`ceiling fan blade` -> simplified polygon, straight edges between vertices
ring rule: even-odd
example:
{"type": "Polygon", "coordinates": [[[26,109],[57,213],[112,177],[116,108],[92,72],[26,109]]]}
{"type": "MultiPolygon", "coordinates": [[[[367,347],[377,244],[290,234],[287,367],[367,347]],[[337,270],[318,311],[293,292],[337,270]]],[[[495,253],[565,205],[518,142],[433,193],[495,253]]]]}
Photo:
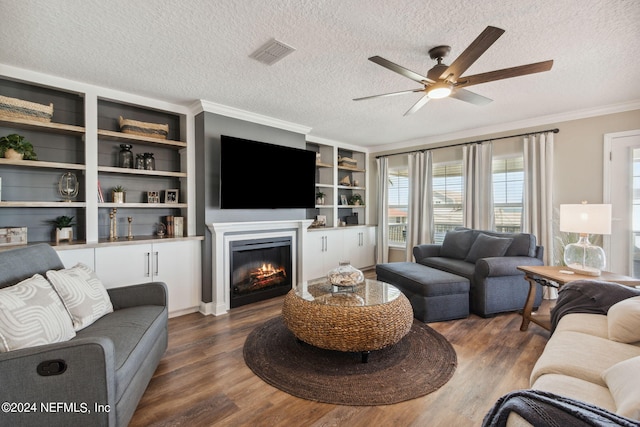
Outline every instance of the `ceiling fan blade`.
{"type": "Polygon", "coordinates": [[[491,99],[475,93],[464,89],[458,88],[453,91],[449,96],[450,97],[476,105],[485,105],[491,103],[492,101],[491,99]]]}
{"type": "Polygon", "coordinates": [[[439,78],[455,81],[486,51],[505,31],[505,30],[496,27],[488,26],[456,59],[442,74],[439,78]]]}
{"type": "Polygon", "coordinates": [[[396,92],[377,95],[369,96],[358,98],[352,99],[355,101],[365,100],[370,99],[382,97],[386,97],[399,95],[418,92],[422,92],[426,89],[422,88],[421,89],[417,89],[402,91],[396,92]]]}
{"type": "Polygon", "coordinates": [[[375,56],[368,58],[371,61],[403,76],[422,84],[431,83],[435,83],[435,82],[426,77],[414,72],[394,63],[379,56],[375,56]]]}
{"type": "Polygon", "coordinates": [[[459,88],[478,84],[530,74],[548,71],[552,68],[553,60],[549,60],[535,63],[503,69],[464,77],[455,85],[459,88]]]}
{"type": "Polygon", "coordinates": [[[421,99],[416,102],[407,112],[405,112],[404,116],[406,116],[410,115],[414,113],[424,106],[430,99],[427,95],[424,95],[421,99]]]}

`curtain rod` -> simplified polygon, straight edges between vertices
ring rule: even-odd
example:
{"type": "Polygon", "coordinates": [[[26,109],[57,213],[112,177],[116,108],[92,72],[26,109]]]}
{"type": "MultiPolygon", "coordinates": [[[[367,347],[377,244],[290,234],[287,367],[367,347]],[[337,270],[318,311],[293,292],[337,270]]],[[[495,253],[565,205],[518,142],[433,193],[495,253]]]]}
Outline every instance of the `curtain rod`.
{"type": "Polygon", "coordinates": [[[559,133],[559,128],[553,128],[555,129],[550,129],[533,132],[529,132],[520,134],[511,135],[480,140],[459,143],[442,146],[431,148],[427,148],[396,153],[381,155],[375,157],[378,158],[421,152],[438,149],[447,148],[464,145],[476,144],[484,142],[511,138],[518,137],[522,136],[535,135],[548,132],[559,133]]]}

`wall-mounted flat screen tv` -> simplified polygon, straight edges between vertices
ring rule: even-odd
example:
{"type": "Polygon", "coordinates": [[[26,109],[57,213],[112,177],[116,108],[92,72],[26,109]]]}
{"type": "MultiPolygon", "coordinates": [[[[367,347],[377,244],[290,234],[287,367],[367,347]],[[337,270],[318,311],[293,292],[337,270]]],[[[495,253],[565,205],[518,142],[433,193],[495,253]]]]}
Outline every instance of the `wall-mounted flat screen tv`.
{"type": "Polygon", "coordinates": [[[220,209],[272,209],[315,208],[315,152],[305,150],[222,135],[221,140],[220,171],[220,209]]]}

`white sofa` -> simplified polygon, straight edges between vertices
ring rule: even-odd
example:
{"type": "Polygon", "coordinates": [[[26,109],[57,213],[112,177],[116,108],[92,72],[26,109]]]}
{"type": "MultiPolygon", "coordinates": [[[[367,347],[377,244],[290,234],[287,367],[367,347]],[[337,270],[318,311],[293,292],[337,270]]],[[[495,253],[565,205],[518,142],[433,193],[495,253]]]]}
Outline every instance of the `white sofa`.
{"type": "MultiPolygon", "coordinates": [[[[640,421],[640,295],[622,300],[609,308],[606,315],[589,313],[570,313],[563,316],[559,321],[542,354],[535,364],[530,377],[531,388],[591,404],[616,414],[635,420],[640,421]]],[[[530,426],[525,420],[512,411],[508,419],[507,426],[530,426]]]]}

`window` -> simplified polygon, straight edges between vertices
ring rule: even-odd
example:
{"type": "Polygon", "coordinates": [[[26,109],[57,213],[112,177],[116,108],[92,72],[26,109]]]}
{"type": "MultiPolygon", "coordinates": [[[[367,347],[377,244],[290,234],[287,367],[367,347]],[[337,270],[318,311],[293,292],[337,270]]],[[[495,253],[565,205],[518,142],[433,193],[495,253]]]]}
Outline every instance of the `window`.
{"type": "Polygon", "coordinates": [[[434,164],[432,173],[433,183],[433,202],[434,234],[434,243],[442,243],[445,232],[463,224],[462,198],[463,192],[463,178],[462,174],[463,168],[461,160],[453,162],[434,164]]]}
{"type": "Polygon", "coordinates": [[[394,246],[405,246],[406,242],[406,234],[408,203],[408,168],[389,170],[388,203],[388,216],[389,238],[389,245],[394,246]]]}
{"type": "Polygon", "coordinates": [[[523,206],[524,178],[523,157],[520,155],[517,156],[493,159],[492,166],[493,194],[495,230],[501,232],[520,232],[523,206]]]}

